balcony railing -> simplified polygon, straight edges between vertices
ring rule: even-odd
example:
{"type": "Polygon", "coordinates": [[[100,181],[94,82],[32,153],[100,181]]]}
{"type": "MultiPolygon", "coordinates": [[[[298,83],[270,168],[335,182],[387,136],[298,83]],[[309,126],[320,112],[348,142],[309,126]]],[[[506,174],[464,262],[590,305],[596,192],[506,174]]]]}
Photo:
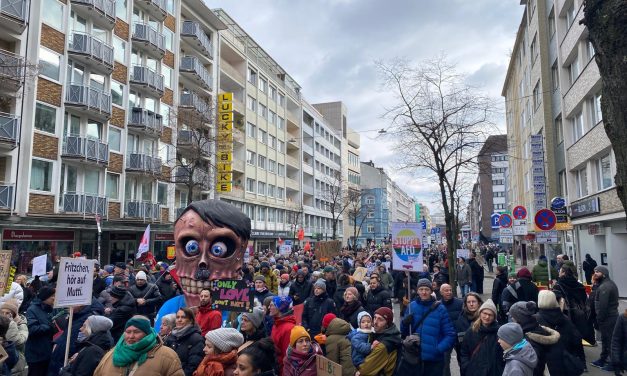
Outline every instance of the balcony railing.
{"type": "Polygon", "coordinates": [[[125,217],[130,218],[137,218],[147,220],[160,221],[160,206],[158,203],[137,201],[126,201],[125,206],[125,217]]]}
{"type": "Polygon", "coordinates": [[[29,1],[25,0],[0,0],[0,14],[3,16],[8,17],[16,21],[17,21],[25,26],[27,19],[27,14],[29,1]]]}
{"type": "Polygon", "coordinates": [[[155,72],[149,68],[144,66],[140,66],[134,65],[131,70],[130,79],[131,83],[145,86],[157,92],[162,96],[164,92],[164,76],[155,72]]]}
{"type": "Polygon", "coordinates": [[[131,153],[127,156],[126,171],[133,171],[147,173],[156,175],[161,174],[162,170],[161,168],[162,164],[161,159],[144,154],[131,153]]]}
{"type": "Polygon", "coordinates": [[[65,192],[63,195],[63,201],[61,207],[63,212],[68,213],[76,213],[84,215],[99,215],[105,217],[107,214],[107,197],[91,194],[72,192],[65,192]]]}
{"type": "Polygon", "coordinates": [[[6,142],[10,143],[15,147],[17,143],[17,137],[20,124],[20,117],[12,114],[4,113],[0,113],[0,142],[6,142]]]}
{"type": "Polygon", "coordinates": [[[68,52],[78,54],[87,57],[87,59],[92,60],[104,66],[108,72],[112,71],[114,58],[113,48],[97,38],[86,33],[78,32],[74,32],[69,40],[68,52]]]}
{"type": "Polygon", "coordinates": [[[132,38],[137,41],[142,42],[150,49],[161,58],[164,55],[165,51],[165,36],[157,30],[146,23],[135,23],[133,29],[133,33],[132,38]]]}
{"type": "Polygon", "coordinates": [[[194,76],[194,80],[199,83],[199,85],[206,89],[211,90],[212,86],[212,81],[211,76],[207,69],[202,65],[197,57],[193,56],[183,56],[181,60],[179,68],[180,72],[190,73],[194,76]]]}
{"type": "Polygon", "coordinates": [[[77,136],[66,136],[63,144],[62,155],[63,157],[78,158],[97,163],[107,165],[109,160],[109,149],[107,144],[95,139],[77,136]]]}
{"type": "Polygon", "coordinates": [[[166,9],[166,0],[135,0],[135,4],[141,7],[145,10],[152,16],[162,22],[167,16],[166,9]]]}
{"type": "Polygon", "coordinates": [[[202,29],[199,23],[192,21],[184,21],[182,24],[181,34],[181,38],[188,38],[194,41],[197,48],[197,51],[210,58],[212,58],[212,47],[210,39],[202,29]]]}
{"type": "Polygon", "coordinates": [[[128,125],[129,127],[142,129],[147,133],[157,135],[161,135],[163,129],[162,120],[162,115],[153,112],[142,108],[137,107],[133,107],[129,114],[128,125]]]}
{"type": "Polygon", "coordinates": [[[111,96],[89,86],[74,84],[67,85],[66,97],[65,101],[67,105],[77,106],[81,107],[90,112],[101,115],[107,118],[109,118],[111,114],[111,96]]]}
{"type": "Polygon", "coordinates": [[[22,86],[22,82],[25,72],[24,58],[18,55],[0,49],[0,82],[4,87],[7,83],[13,89],[18,89],[22,86]]]}
{"type": "Polygon", "coordinates": [[[99,14],[105,18],[109,24],[114,25],[116,16],[115,7],[115,0],[71,0],[71,3],[84,6],[90,10],[95,10],[99,14]]]}
{"type": "Polygon", "coordinates": [[[12,184],[0,183],[0,209],[7,209],[11,210],[13,207],[13,203],[14,187],[12,184]]]}
{"type": "Polygon", "coordinates": [[[200,96],[193,92],[182,92],[180,98],[180,104],[179,102],[180,107],[192,109],[196,111],[200,114],[208,116],[210,115],[210,108],[208,103],[200,96]]]}
{"type": "Polygon", "coordinates": [[[199,168],[195,168],[192,170],[186,167],[182,166],[178,166],[175,170],[174,175],[174,179],[176,183],[184,184],[188,185],[190,182],[190,174],[192,175],[191,179],[191,183],[199,186],[205,189],[209,187],[209,173],[199,168]]]}
{"type": "Polygon", "coordinates": [[[201,135],[198,131],[195,130],[183,129],[178,130],[177,143],[177,147],[181,149],[190,149],[196,153],[202,153],[209,156],[211,151],[211,140],[209,136],[205,136],[201,135]]]}

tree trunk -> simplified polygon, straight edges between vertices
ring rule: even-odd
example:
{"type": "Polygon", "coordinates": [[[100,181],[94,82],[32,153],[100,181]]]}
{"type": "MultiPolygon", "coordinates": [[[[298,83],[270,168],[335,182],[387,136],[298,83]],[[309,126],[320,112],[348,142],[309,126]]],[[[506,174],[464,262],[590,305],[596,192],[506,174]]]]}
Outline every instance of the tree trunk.
{"type": "Polygon", "coordinates": [[[602,91],[601,106],[605,131],[611,142],[616,161],[616,170],[615,181],[617,193],[625,211],[627,214],[627,72],[627,2],[623,0],[586,0],[584,7],[584,18],[582,22],[588,27],[589,37],[595,50],[595,60],[599,68],[603,86],[602,91]]]}

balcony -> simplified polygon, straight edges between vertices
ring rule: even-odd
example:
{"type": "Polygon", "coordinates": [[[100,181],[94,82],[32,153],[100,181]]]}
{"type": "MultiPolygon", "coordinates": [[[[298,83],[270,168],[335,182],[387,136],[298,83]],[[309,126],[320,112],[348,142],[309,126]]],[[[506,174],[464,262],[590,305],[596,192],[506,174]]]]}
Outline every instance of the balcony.
{"type": "Polygon", "coordinates": [[[239,71],[232,65],[227,61],[221,58],[219,68],[224,73],[235,82],[239,84],[240,86],[245,87],[246,80],[244,74],[239,71]]]}
{"type": "Polygon", "coordinates": [[[107,216],[107,198],[103,196],[73,192],[65,192],[63,195],[60,211],[71,214],[80,214],[84,216],[93,215],[99,215],[103,217],[107,216]]]}
{"type": "Polygon", "coordinates": [[[313,196],[314,192],[314,190],[312,186],[308,185],[303,185],[303,190],[302,188],[303,193],[313,196]]]}
{"type": "Polygon", "coordinates": [[[29,1],[25,0],[0,0],[0,25],[5,28],[15,33],[20,34],[23,32],[27,24],[28,14],[28,9],[29,1]]]}
{"type": "Polygon", "coordinates": [[[294,157],[286,154],[285,157],[286,164],[290,165],[296,168],[296,169],[300,169],[300,164],[297,158],[294,157]]]}
{"type": "Polygon", "coordinates": [[[210,119],[211,117],[209,104],[201,97],[197,94],[193,92],[181,92],[179,107],[186,109],[190,109],[196,111],[197,113],[210,119]]]}
{"type": "Polygon", "coordinates": [[[285,184],[286,188],[291,189],[297,191],[299,190],[299,183],[294,179],[287,177],[285,179],[285,184]]]}
{"type": "Polygon", "coordinates": [[[160,175],[162,172],[162,162],[160,158],[153,157],[145,154],[133,153],[129,153],[126,159],[126,171],[130,173],[132,172],[155,175],[160,175]]]}
{"type": "Polygon", "coordinates": [[[207,58],[212,59],[212,45],[210,39],[201,27],[198,22],[190,21],[185,21],[182,23],[181,34],[180,32],[181,39],[188,42],[194,49],[196,51],[200,53],[207,58]]]}
{"type": "Polygon", "coordinates": [[[138,219],[145,221],[154,221],[158,222],[161,220],[160,211],[160,206],[158,203],[137,201],[126,201],[125,206],[125,218],[138,219]]]}
{"type": "Polygon", "coordinates": [[[202,65],[197,57],[193,56],[185,56],[181,58],[179,69],[183,76],[189,78],[191,82],[206,90],[212,91],[212,81],[211,76],[208,70],[202,65]]]}
{"type": "Polygon", "coordinates": [[[164,93],[164,76],[155,72],[148,67],[136,65],[132,67],[130,77],[130,83],[136,86],[145,93],[151,95],[155,95],[161,98],[164,93]]]}
{"type": "Polygon", "coordinates": [[[14,185],[5,183],[0,183],[0,210],[11,210],[12,212],[13,205],[14,185]]]}
{"type": "Polygon", "coordinates": [[[232,188],[231,192],[220,193],[220,196],[224,196],[228,197],[244,199],[245,198],[245,194],[244,189],[240,186],[233,185],[232,188]]]}
{"type": "Polygon", "coordinates": [[[245,145],[245,135],[243,131],[236,128],[233,128],[233,141],[239,144],[244,145],[245,145]]]}
{"type": "Polygon", "coordinates": [[[20,117],[12,114],[4,113],[0,113],[0,149],[9,150],[15,149],[18,143],[18,138],[20,123],[20,117]]]}
{"type": "Polygon", "coordinates": [[[162,119],[162,115],[153,112],[139,107],[133,107],[129,114],[128,123],[128,128],[138,130],[149,136],[160,137],[163,130],[162,119]]]}
{"type": "Polygon", "coordinates": [[[174,179],[175,183],[182,184],[187,186],[192,185],[198,187],[202,190],[208,190],[210,181],[209,177],[209,173],[199,168],[195,168],[192,170],[186,167],[182,166],[177,166],[174,172],[174,179]],[[190,174],[192,175],[190,180],[190,174]]]}
{"type": "Polygon", "coordinates": [[[96,164],[106,166],[108,165],[109,157],[109,149],[107,144],[95,139],[77,136],[66,136],[63,143],[62,153],[62,157],[96,164]]]}
{"type": "Polygon", "coordinates": [[[93,88],[80,84],[71,84],[66,86],[66,92],[65,105],[73,108],[89,116],[96,117],[102,120],[108,120],[111,116],[111,96],[93,88]]]}
{"type": "Polygon", "coordinates": [[[23,79],[25,74],[25,69],[24,58],[18,55],[0,49],[0,91],[7,91],[14,92],[20,89],[23,83],[23,79]]]}
{"type": "Polygon", "coordinates": [[[291,111],[287,110],[286,112],[286,116],[288,121],[288,131],[289,129],[290,123],[297,127],[298,129],[300,122],[296,115],[291,111]]]}
{"type": "Polygon", "coordinates": [[[133,28],[132,39],[134,46],[141,46],[145,52],[158,59],[161,59],[165,53],[165,38],[163,34],[146,23],[134,23],[133,28]]]}
{"type": "Polygon", "coordinates": [[[113,47],[94,37],[86,33],[74,32],[69,39],[68,53],[73,56],[73,58],[87,65],[104,74],[109,75],[113,70],[113,64],[114,58],[113,47]]]}
{"type": "Polygon", "coordinates": [[[183,129],[178,130],[177,143],[177,151],[188,152],[194,153],[195,155],[201,154],[207,156],[211,156],[211,137],[203,135],[199,132],[195,130],[183,129]]]}
{"type": "Polygon", "coordinates": [[[113,29],[116,17],[115,10],[115,0],[71,0],[71,4],[76,5],[72,9],[85,18],[91,18],[94,23],[109,30],[113,29]]]}
{"type": "Polygon", "coordinates": [[[166,0],[135,0],[134,3],[137,6],[141,8],[152,17],[153,17],[160,21],[164,21],[167,15],[166,6],[166,0]]]}

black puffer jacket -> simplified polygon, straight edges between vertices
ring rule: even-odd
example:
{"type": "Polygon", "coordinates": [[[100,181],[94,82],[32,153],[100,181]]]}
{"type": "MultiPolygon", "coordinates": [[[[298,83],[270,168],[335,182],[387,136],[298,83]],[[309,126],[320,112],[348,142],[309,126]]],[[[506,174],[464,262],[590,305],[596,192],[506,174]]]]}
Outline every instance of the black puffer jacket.
{"type": "Polygon", "coordinates": [[[344,294],[346,290],[351,285],[344,285],[342,286],[338,286],[335,292],[332,296],[333,299],[336,305],[336,307],[342,307],[344,304],[344,294]]]}
{"type": "Polygon", "coordinates": [[[585,364],[585,358],[584,349],[582,343],[582,337],[577,327],[563,314],[559,308],[553,309],[540,309],[537,315],[539,324],[546,327],[556,330],[560,335],[559,342],[567,352],[581,359],[585,364]]]}
{"type": "Polygon", "coordinates": [[[177,290],[173,286],[173,282],[171,279],[166,281],[165,276],[160,277],[156,283],[161,295],[162,302],[167,301],[177,295],[177,290]]]}
{"type": "Polygon", "coordinates": [[[200,328],[195,325],[191,325],[179,330],[173,330],[166,340],[165,345],[173,349],[177,354],[181,362],[182,368],[186,376],[192,376],[194,372],[203,359],[204,355],[203,351],[205,344],[205,340],[201,333],[200,328]]]}
{"type": "Polygon", "coordinates": [[[366,303],[365,308],[374,318],[374,311],[381,307],[387,307],[392,309],[392,305],[391,301],[392,295],[390,291],[386,289],[379,285],[376,289],[368,291],[366,298],[366,303]]]}
{"type": "Polygon", "coordinates": [[[133,285],[128,289],[135,299],[136,300],[141,298],[146,300],[145,305],[137,305],[137,312],[138,314],[146,316],[150,318],[154,318],[157,308],[162,301],[161,294],[157,285],[151,283],[147,283],[142,286],[133,285]]]}
{"type": "Polygon", "coordinates": [[[611,344],[611,357],[613,365],[617,369],[627,369],[627,309],[617,320],[613,333],[611,344]]]}
{"type": "Polygon", "coordinates": [[[293,305],[303,304],[307,298],[311,296],[312,290],[312,284],[306,280],[299,282],[298,278],[291,284],[290,288],[289,295],[293,300],[293,305]]]}
{"type": "Polygon", "coordinates": [[[545,367],[548,366],[550,375],[562,375],[564,370],[563,357],[563,347],[559,342],[560,334],[551,328],[540,326],[534,318],[528,322],[521,325],[526,338],[535,350],[538,360],[536,367],[534,369],[534,376],[543,376],[545,367]]]}
{"type": "Polygon", "coordinates": [[[466,332],[461,347],[461,365],[462,373],[466,376],[502,376],[504,367],[503,354],[502,348],[498,343],[497,333],[499,326],[496,321],[487,327],[481,325],[476,333],[471,327],[466,332]]]}
{"type": "Polygon", "coordinates": [[[113,347],[113,339],[110,333],[108,331],[95,333],[79,344],[79,351],[74,361],[70,363],[69,368],[71,375],[76,376],[91,376],[94,372],[105,353],[113,347]]]}
{"type": "Polygon", "coordinates": [[[312,338],[321,332],[321,326],[323,317],[328,313],[338,314],[333,299],[329,298],[326,292],[325,292],[318,296],[312,296],[305,301],[302,317],[302,326],[305,328],[312,338]]]}
{"type": "Polygon", "coordinates": [[[113,326],[110,331],[115,343],[119,339],[124,331],[124,326],[129,319],[136,314],[136,305],[135,300],[131,294],[127,292],[123,298],[112,304],[113,310],[106,316],[113,321],[113,326]]]}

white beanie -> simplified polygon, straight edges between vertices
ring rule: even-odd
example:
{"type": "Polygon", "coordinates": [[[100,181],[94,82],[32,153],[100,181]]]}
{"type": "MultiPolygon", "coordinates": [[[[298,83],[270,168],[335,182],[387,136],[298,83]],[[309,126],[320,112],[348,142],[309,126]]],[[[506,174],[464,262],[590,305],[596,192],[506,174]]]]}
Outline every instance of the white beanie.
{"type": "Polygon", "coordinates": [[[538,298],[538,309],[550,309],[559,308],[559,304],[558,304],[555,293],[552,291],[546,290],[539,291],[538,298]]]}
{"type": "Polygon", "coordinates": [[[213,330],[206,333],[205,338],[214,345],[214,347],[218,349],[220,353],[224,353],[229,351],[233,349],[236,349],[244,343],[244,339],[242,334],[237,330],[233,328],[219,328],[214,330],[213,330]]]}
{"type": "Polygon", "coordinates": [[[138,280],[147,280],[147,276],[145,272],[144,271],[140,271],[136,274],[135,279],[138,280]]]}

